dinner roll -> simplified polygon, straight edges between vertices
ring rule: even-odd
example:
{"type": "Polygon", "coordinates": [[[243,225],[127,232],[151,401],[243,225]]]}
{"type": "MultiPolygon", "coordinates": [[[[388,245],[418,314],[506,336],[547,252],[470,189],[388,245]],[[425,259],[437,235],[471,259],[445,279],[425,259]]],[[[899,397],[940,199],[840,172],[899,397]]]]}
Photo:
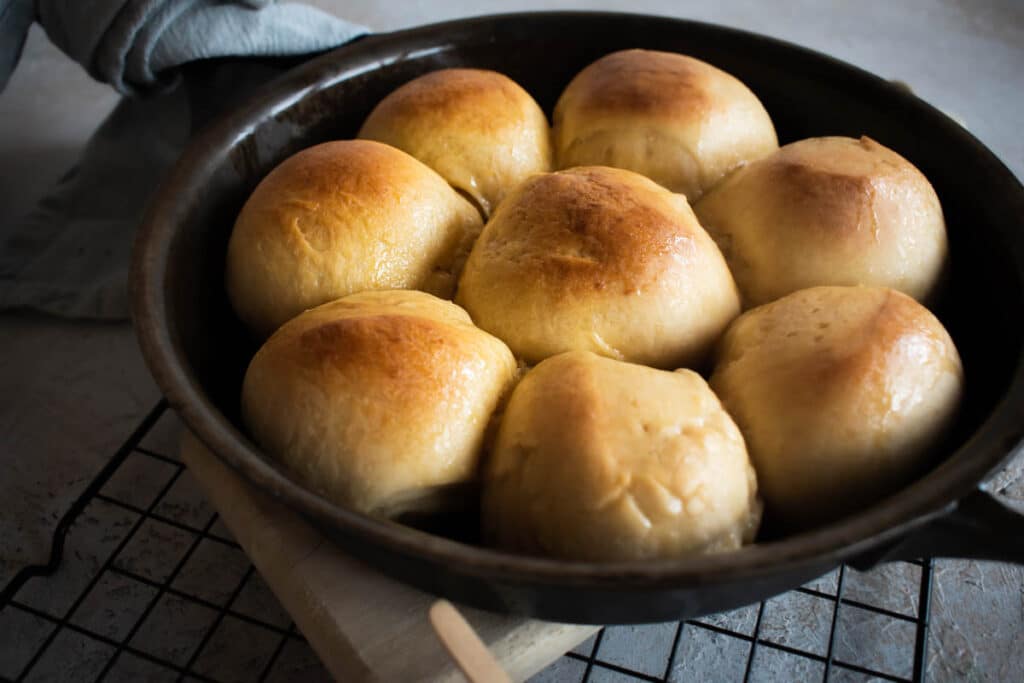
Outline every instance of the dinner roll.
{"type": "Polygon", "coordinates": [[[258,335],[265,336],[303,310],[345,295],[368,289],[414,288],[450,298],[466,255],[483,222],[471,204],[451,189],[439,175],[412,157],[390,146],[370,141],[340,141],[321,144],[298,153],[277,166],[256,188],[240,212],[229,241],[226,268],[226,290],[237,316],[258,335]]]}
{"type": "Polygon", "coordinates": [[[818,287],[799,291],[748,312],[736,320],[723,339],[711,384],[746,438],[770,519],[791,530],[810,527],[864,508],[908,483],[927,463],[931,447],[941,438],[954,416],[963,388],[962,366],[956,348],[943,326],[928,310],[908,296],[890,289],[862,287],[818,287]]]}
{"type": "Polygon", "coordinates": [[[691,202],[737,166],[772,152],[778,145],[773,123],[757,97],[738,79],[698,59],[675,53],[634,49],[611,53],[588,66],[570,82],[555,106],[553,129],[557,168],[585,165],[607,165],[638,171],[673,191],[684,193],[691,202]]]}
{"type": "Polygon", "coordinates": [[[484,468],[482,518],[485,539],[507,549],[576,560],[628,560],[678,557],[686,554],[734,549],[754,538],[760,518],[757,484],[740,432],[703,379],[691,370],[668,372],[604,358],[588,352],[569,352],[546,360],[531,370],[513,392],[501,422],[494,449],[484,468]]]}
{"type": "Polygon", "coordinates": [[[566,350],[587,350],[618,359],[668,368],[697,364],[739,310],[738,293],[719,250],[698,223],[685,198],[668,191],[636,173],[604,167],[585,167],[534,176],[511,192],[488,223],[468,258],[455,300],[465,307],[478,325],[503,339],[517,355],[532,363],[566,350]]]}
{"type": "Polygon", "coordinates": [[[947,256],[947,240],[941,205],[928,180],[906,159],[869,138],[826,137],[803,140],[783,147],[773,154],[743,167],[706,195],[694,208],[702,223],[723,250],[747,306],[760,305],[797,290],[818,285],[866,285],[891,287],[922,301],[930,297],[939,282],[947,256]]]}
{"type": "Polygon", "coordinates": [[[358,137],[385,142],[405,151],[434,169],[454,187],[473,199],[483,213],[487,216],[511,188],[533,173],[550,171],[552,167],[549,125],[543,111],[526,91],[505,75],[489,70],[458,68],[432,72],[408,82],[380,101],[363,125],[358,137]]]}
{"type": "Polygon", "coordinates": [[[253,437],[303,484],[331,500],[364,513],[388,517],[410,512],[440,511],[461,498],[459,485],[477,478],[480,451],[489,419],[516,374],[516,363],[504,343],[472,325],[468,315],[456,305],[422,292],[397,290],[361,292],[308,310],[279,328],[255,355],[246,373],[242,391],[242,416],[253,437]]]}

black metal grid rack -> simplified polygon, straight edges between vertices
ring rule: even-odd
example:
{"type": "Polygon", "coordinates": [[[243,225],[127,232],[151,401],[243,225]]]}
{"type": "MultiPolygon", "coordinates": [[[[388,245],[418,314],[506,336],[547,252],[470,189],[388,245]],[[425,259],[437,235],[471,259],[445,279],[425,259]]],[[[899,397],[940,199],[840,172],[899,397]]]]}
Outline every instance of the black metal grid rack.
{"type": "MultiPolygon", "coordinates": [[[[22,570],[0,594],[0,677],[18,681],[51,680],[327,680],[329,676],[177,458],[177,420],[162,401],[144,418],[57,525],[48,564],[22,570]]],[[[930,561],[889,565],[868,575],[844,568],[794,591],[731,613],[682,622],[633,627],[608,627],[537,676],[537,681],[842,680],[924,681],[925,676],[932,569],[930,561]],[[899,590],[878,592],[899,583],[899,590]]]]}

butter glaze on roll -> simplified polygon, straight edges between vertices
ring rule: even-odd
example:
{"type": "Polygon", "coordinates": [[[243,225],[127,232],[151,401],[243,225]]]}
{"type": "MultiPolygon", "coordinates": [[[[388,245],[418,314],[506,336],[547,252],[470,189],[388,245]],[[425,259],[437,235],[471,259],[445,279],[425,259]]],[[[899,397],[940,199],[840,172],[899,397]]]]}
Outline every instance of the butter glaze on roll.
{"type": "Polygon", "coordinates": [[[587,352],[570,352],[546,360],[529,372],[512,393],[503,416],[493,451],[484,468],[482,514],[485,539],[505,549],[575,560],[605,561],[674,558],[696,553],[732,550],[753,539],[760,519],[757,483],[739,431],[702,378],[688,369],[669,372],[607,359],[587,352]]]}
{"type": "Polygon", "coordinates": [[[929,181],[903,157],[869,138],[826,137],[803,140],[780,148],[776,153],[743,167],[694,205],[701,222],[723,250],[747,306],[757,306],[803,288],[820,285],[868,285],[895,288],[923,302],[931,299],[941,279],[947,259],[947,238],[941,205],[929,181]]]}
{"type": "Polygon", "coordinates": [[[586,350],[622,360],[671,369],[698,364],[739,310],[738,294],[721,253],[696,219],[684,197],[668,191],[636,173],[605,167],[583,167],[532,177],[511,192],[488,223],[468,258],[456,298],[479,326],[504,340],[516,355],[531,363],[568,350],[586,350]]]}
{"type": "Polygon", "coordinates": [[[461,68],[439,70],[414,79],[385,97],[373,110],[363,125],[358,137],[385,142],[405,151],[434,169],[453,186],[473,199],[485,215],[489,215],[510,189],[533,173],[550,171],[552,166],[549,125],[543,111],[527,92],[507,76],[493,71],[461,68]]]}
{"type": "Polygon", "coordinates": [[[375,291],[352,295],[309,310],[282,326],[255,355],[245,376],[242,392],[242,418],[256,441],[306,486],[337,503],[368,514],[390,517],[406,513],[429,513],[457,506],[466,494],[459,487],[476,480],[484,436],[493,412],[515,378],[516,363],[504,343],[472,325],[467,313],[455,305],[418,291],[375,291]]]}
{"type": "Polygon", "coordinates": [[[773,124],[759,99],[737,78],[698,59],[675,53],[634,49],[612,53],[587,66],[569,83],[554,109],[554,137],[557,168],[587,165],[606,165],[637,171],[673,191],[684,193],[692,203],[734,168],[774,151],[779,146],[773,124]]]}
{"type": "Polygon", "coordinates": [[[483,224],[475,208],[431,169],[400,150],[377,142],[356,140],[324,143],[299,152],[272,170],[255,189],[239,214],[228,245],[225,285],[231,303],[238,317],[259,336],[266,337],[280,325],[306,309],[345,295],[365,290],[402,288],[421,289],[445,298],[452,296],[463,261],[483,224]]]}
{"type": "Polygon", "coordinates": [[[942,438],[955,415],[964,384],[960,357],[943,325],[924,307],[904,294],[889,289],[860,287],[818,287],[803,290],[747,312],[735,321],[723,338],[711,385],[744,434],[766,506],[766,514],[776,524],[790,530],[810,528],[865,508],[904,486],[927,466],[931,448],[942,438]]]}

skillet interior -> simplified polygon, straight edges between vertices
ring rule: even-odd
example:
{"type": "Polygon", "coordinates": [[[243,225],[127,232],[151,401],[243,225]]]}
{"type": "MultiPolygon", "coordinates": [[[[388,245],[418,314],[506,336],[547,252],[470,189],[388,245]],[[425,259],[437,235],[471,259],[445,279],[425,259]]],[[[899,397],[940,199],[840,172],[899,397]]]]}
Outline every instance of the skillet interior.
{"type": "Polygon", "coordinates": [[[150,210],[136,248],[133,280],[137,331],[151,368],[173,407],[212,450],[262,488],[308,516],[353,553],[408,582],[470,604],[557,620],[602,623],[655,621],[695,616],[745,604],[799,585],[848,558],[896,538],[967,493],[1020,442],[1024,426],[1024,381],[1020,364],[1024,335],[1024,250],[1018,228],[1024,221],[1024,190],[1009,171],[970,135],[931,107],[882,80],[818,54],[755,35],[697,23],[632,15],[541,13],[472,19],[364,39],[306,64],[270,85],[259,98],[206,131],[188,150],[150,210]],[[454,65],[497,69],[521,83],[549,113],[560,91],[579,69],[607,52],[632,47],[673,50],[699,57],[739,77],[759,96],[773,118],[782,143],[817,135],[869,135],[905,156],[928,176],[943,202],[954,263],[946,296],[936,310],[960,348],[968,381],[964,410],[935,470],[899,494],[850,519],[802,535],[765,542],[733,554],[666,562],[601,565],[559,562],[501,554],[350,513],[316,497],[290,482],[250,443],[239,427],[237,407],[242,375],[255,348],[229,310],[222,282],[226,244],[237,210],[262,176],[292,152],[324,140],[352,137],[371,108],[392,89],[423,72],[454,65]]]}

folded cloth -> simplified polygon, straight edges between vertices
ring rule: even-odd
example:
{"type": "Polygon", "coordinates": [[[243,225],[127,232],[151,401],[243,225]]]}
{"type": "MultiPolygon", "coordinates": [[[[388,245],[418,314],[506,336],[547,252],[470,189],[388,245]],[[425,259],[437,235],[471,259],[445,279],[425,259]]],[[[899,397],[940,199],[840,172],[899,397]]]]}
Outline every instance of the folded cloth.
{"type": "Polygon", "coordinates": [[[0,0],[0,92],[3,89],[21,54],[27,33],[33,21],[34,15],[33,0],[0,0]]]}
{"type": "MultiPolygon", "coordinates": [[[[304,5],[276,3],[272,0],[92,0],[36,0],[36,16],[53,42],[100,79],[131,95],[120,103],[87,143],[81,160],[23,222],[0,227],[0,310],[28,308],[66,317],[113,320],[128,318],[127,270],[134,233],[148,199],[199,123],[197,116],[233,105],[293,62],[281,60],[231,60],[183,70],[183,65],[215,57],[286,57],[320,52],[364,34],[366,30],[304,5]],[[205,81],[215,78],[220,87],[190,87],[189,79],[198,75],[205,81]],[[196,92],[212,101],[195,101],[196,92]]],[[[0,86],[7,81],[2,69],[10,53],[12,65],[21,47],[8,53],[7,44],[16,24],[24,24],[20,0],[0,0],[0,29],[5,45],[0,54],[0,86]]]]}
{"type": "Polygon", "coordinates": [[[241,0],[234,2],[219,0],[104,0],[89,2],[78,0],[37,0],[38,19],[56,45],[88,69],[95,78],[109,83],[126,94],[153,86],[161,73],[185,63],[206,58],[232,56],[281,56],[319,52],[344,43],[366,31],[313,8],[299,4],[276,4],[276,0],[241,0]]]}

